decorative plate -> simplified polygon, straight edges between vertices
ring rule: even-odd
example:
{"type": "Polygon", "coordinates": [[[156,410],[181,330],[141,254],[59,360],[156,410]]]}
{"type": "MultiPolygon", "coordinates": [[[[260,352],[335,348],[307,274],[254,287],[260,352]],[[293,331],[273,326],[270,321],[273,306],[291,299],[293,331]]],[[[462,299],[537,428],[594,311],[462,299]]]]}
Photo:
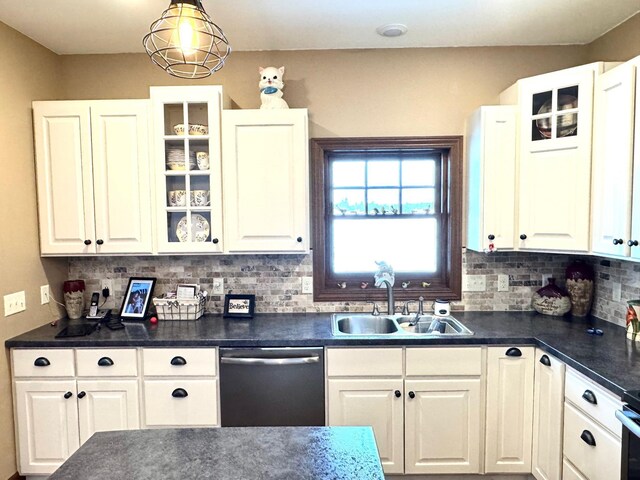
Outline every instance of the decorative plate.
{"type": "MultiPolygon", "coordinates": [[[[205,242],[209,236],[210,230],[210,226],[206,218],[199,214],[192,214],[191,227],[191,238],[196,242],[205,242]]],[[[176,234],[180,242],[187,242],[191,241],[188,230],[187,224],[188,224],[186,215],[177,223],[176,234]]]]}

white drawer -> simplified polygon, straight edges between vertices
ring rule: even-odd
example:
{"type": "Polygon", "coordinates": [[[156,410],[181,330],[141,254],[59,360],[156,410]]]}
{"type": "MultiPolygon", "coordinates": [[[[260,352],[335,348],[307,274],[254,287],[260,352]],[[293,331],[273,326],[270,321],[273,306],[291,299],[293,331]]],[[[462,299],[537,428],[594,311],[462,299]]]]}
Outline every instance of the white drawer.
{"type": "Polygon", "coordinates": [[[403,355],[402,348],[331,348],[327,350],[327,370],[328,376],[401,376],[403,373],[403,355]]]}
{"type": "Polygon", "coordinates": [[[80,349],[76,350],[77,368],[78,376],[85,377],[104,377],[127,376],[138,376],[136,348],[122,349],[103,349],[91,348],[89,349],[80,349]]]}
{"type": "Polygon", "coordinates": [[[11,349],[14,377],[72,377],[75,375],[74,362],[74,353],[72,349],[11,349]]]}
{"type": "Polygon", "coordinates": [[[563,461],[563,465],[562,480],[589,480],[581,474],[581,472],[565,458],[563,461]]]}
{"type": "Polygon", "coordinates": [[[482,373],[482,349],[479,347],[447,347],[445,348],[433,347],[427,348],[407,348],[406,353],[406,376],[438,376],[467,375],[480,376],[482,373]]]}
{"type": "Polygon", "coordinates": [[[566,458],[587,478],[591,480],[611,480],[620,478],[621,460],[621,443],[619,439],[592,419],[582,413],[570,403],[565,402],[563,450],[566,458]],[[595,442],[595,446],[590,445],[580,437],[589,433],[595,442]]]}
{"type": "Polygon", "coordinates": [[[213,348],[145,348],[143,351],[143,374],[146,376],[215,376],[217,371],[217,349],[213,348]]]}
{"type": "Polygon", "coordinates": [[[615,411],[622,408],[621,400],[610,392],[574,370],[567,368],[566,374],[565,391],[565,398],[571,402],[618,436],[621,437],[622,428],[621,423],[615,418],[615,411]],[[591,403],[588,399],[597,403],[591,403]]]}
{"type": "Polygon", "coordinates": [[[144,380],[144,402],[145,422],[147,426],[170,426],[174,427],[187,426],[218,426],[218,384],[216,379],[206,380],[187,379],[183,380],[144,380]]]}

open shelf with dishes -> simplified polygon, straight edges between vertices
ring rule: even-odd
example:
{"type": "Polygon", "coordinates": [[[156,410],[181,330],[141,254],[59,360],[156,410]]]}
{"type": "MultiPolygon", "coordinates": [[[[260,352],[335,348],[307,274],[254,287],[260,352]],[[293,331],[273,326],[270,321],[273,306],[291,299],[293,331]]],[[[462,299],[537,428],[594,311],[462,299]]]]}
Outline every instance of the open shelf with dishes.
{"type": "Polygon", "coordinates": [[[156,151],[158,152],[156,160],[158,202],[157,233],[159,253],[222,252],[222,208],[220,142],[221,88],[214,86],[193,87],[152,87],[151,96],[154,110],[156,151]]]}

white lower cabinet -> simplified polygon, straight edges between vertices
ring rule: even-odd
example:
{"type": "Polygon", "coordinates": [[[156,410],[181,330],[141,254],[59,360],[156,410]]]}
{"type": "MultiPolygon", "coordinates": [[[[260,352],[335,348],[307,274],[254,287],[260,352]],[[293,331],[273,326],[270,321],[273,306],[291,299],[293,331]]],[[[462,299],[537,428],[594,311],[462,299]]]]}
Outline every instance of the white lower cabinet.
{"type": "Polygon", "coordinates": [[[327,350],[328,391],[327,425],[369,425],[373,427],[384,471],[389,474],[481,473],[483,401],[482,352],[481,347],[463,348],[433,348],[348,349],[332,348],[327,350]],[[451,365],[450,369],[442,365],[451,365]]]}
{"type": "Polygon", "coordinates": [[[531,473],[534,376],[534,347],[489,347],[487,359],[487,383],[485,472],[490,473],[531,473]]]}
{"type": "Polygon", "coordinates": [[[565,365],[554,357],[537,348],[535,355],[536,362],[535,367],[534,398],[533,427],[532,474],[537,480],[562,480],[562,454],[563,414],[565,365]]]}

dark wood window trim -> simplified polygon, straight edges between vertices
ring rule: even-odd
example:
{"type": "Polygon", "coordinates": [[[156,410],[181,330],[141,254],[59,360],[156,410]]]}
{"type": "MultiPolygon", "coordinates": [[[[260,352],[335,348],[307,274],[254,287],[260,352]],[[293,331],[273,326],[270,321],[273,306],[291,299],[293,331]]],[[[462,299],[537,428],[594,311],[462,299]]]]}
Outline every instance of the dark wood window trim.
{"type": "Polygon", "coordinates": [[[429,287],[423,287],[420,278],[397,274],[394,290],[396,299],[405,300],[416,300],[420,295],[429,301],[438,298],[456,300],[461,299],[461,279],[462,261],[461,257],[462,205],[462,151],[463,141],[461,136],[444,136],[440,137],[393,137],[371,138],[323,138],[311,140],[311,162],[313,249],[314,301],[337,301],[341,302],[358,301],[383,301],[387,298],[385,289],[373,288],[373,268],[369,279],[355,277],[347,279],[345,288],[339,288],[335,279],[330,277],[328,270],[329,253],[326,239],[327,221],[327,199],[329,186],[326,182],[329,155],[333,152],[363,151],[370,150],[411,150],[439,149],[444,151],[444,167],[441,173],[443,182],[449,187],[443,192],[442,201],[446,232],[443,232],[448,246],[442,260],[444,267],[441,277],[431,279],[429,287]],[[370,281],[368,289],[360,289],[360,283],[365,280],[370,281]],[[410,281],[409,287],[405,289],[401,287],[402,281],[410,281]]]}

